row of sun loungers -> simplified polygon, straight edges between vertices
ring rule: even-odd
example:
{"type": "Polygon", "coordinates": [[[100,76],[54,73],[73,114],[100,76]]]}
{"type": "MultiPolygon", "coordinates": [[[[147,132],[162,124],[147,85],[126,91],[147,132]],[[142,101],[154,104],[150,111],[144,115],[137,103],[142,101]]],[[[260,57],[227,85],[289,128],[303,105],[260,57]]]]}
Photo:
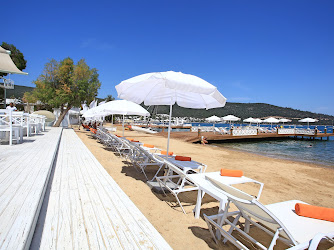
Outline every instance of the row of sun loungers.
{"type": "Polygon", "coordinates": [[[246,245],[234,237],[233,232],[237,232],[253,244],[262,249],[273,249],[278,240],[295,249],[304,249],[311,246],[316,248],[323,237],[333,242],[334,232],[334,210],[328,210],[332,217],[323,219],[301,216],[297,214],[295,206],[306,203],[294,200],[264,206],[259,200],[263,187],[263,183],[257,181],[239,174],[223,176],[218,172],[206,173],[206,165],[195,161],[190,158],[171,155],[167,156],[166,152],[152,153],[152,149],[158,151],[154,146],[142,143],[130,138],[120,137],[110,133],[105,129],[101,127],[96,130],[89,128],[93,135],[102,143],[119,155],[144,174],[145,178],[149,180],[145,169],[155,166],[157,170],[152,179],[158,182],[163,192],[168,191],[175,197],[183,212],[186,213],[178,196],[181,192],[198,191],[197,202],[194,209],[195,218],[199,218],[201,204],[204,194],[208,194],[220,202],[219,214],[211,216],[204,215],[210,232],[216,243],[221,237],[224,244],[228,241],[240,249],[248,249],[246,245]],[[250,233],[251,225],[270,235],[271,239],[269,246],[265,246],[260,241],[253,238],[250,233]],[[252,182],[259,185],[258,193],[253,196],[231,186],[235,184],[247,183],[252,182]],[[233,203],[238,210],[230,210],[233,203]]]}

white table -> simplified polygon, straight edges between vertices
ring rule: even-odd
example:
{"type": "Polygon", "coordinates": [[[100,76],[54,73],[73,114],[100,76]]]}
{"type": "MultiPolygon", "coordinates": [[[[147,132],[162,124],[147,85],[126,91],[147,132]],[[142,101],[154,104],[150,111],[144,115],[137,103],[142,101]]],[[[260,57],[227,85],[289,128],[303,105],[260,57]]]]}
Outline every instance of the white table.
{"type": "Polygon", "coordinates": [[[224,184],[229,185],[248,183],[255,183],[260,185],[259,191],[257,197],[259,200],[264,184],[253,179],[244,176],[240,177],[231,177],[221,176],[219,172],[211,172],[207,173],[191,174],[187,175],[187,179],[194,183],[199,188],[198,192],[196,205],[194,211],[195,209],[195,218],[199,219],[200,215],[200,211],[201,207],[202,199],[205,193],[206,193],[220,202],[219,213],[223,211],[224,208],[227,201],[227,198],[219,188],[217,187],[209,180],[205,177],[209,177],[218,181],[224,184]]]}

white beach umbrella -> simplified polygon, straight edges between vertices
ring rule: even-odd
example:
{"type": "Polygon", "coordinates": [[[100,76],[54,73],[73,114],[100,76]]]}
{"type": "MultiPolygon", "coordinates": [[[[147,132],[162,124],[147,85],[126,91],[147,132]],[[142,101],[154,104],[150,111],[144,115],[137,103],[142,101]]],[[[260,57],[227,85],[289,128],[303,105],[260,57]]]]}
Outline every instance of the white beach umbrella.
{"type": "Polygon", "coordinates": [[[306,122],[308,127],[309,127],[309,123],[312,122],[310,123],[317,122],[319,121],[317,119],[309,118],[305,118],[298,121],[299,122],[306,122]]]}
{"type": "Polygon", "coordinates": [[[221,121],[221,118],[218,117],[214,115],[212,116],[205,119],[205,120],[209,122],[217,122],[221,121]]]}
{"type": "Polygon", "coordinates": [[[112,115],[116,114],[123,115],[123,124],[122,122],[123,130],[123,137],[124,135],[124,115],[133,115],[146,116],[150,116],[150,113],[145,109],[141,106],[133,102],[125,100],[113,100],[115,101],[110,101],[101,105],[98,106],[93,109],[93,112],[106,114],[108,115],[112,115]]]}
{"type": "Polygon", "coordinates": [[[263,122],[270,123],[271,123],[271,127],[273,123],[278,123],[279,121],[279,120],[273,117],[270,117],[264,120],[263,121],[263,122]]]}
{"type": "Polygon", "coordinates": [[[282,122],[284,124],[286,122],[291,122],[292,120],[284,118],[282,118],[278,120],[280,121],[278,122],[282,122]]]}
{"type": "Polygon", "coordinates": [[[230,123],[230,127],[233,120],[234,123],[234,121],[238,121],[242,119],[233,115],[228,115],[221,118],[223,119],[222,120],[231,122],[230,123]]]}
{"type": "Polygon", "coordinates": [[[258,124],[263,122],[264,121],[259,118],[255,118],[254,121],[254,122],[258,124]]]}
{"type": "Polygon", "coordinates": [[[169,153],[169,144],[171,125],[172,106],[176,103],[181,107],[199,109],[208,109],[220,107],[224,107],[227,99],[219,92],[215,86],[196,76],[179,72],[167,71],[169,72],[159,72],[143,74],[121,82],[115,87],[118,93],[118,97],[127,100],[132,101],[139,104],[144,102],[145,105],[170,105],[167,151],[169,153]]]}
{"type": "Polygon", "coordinates": [[[251,126],[251,124],[256,122],[254,118],[250,117],[248,118],[243,120],[243,122],[251,123],[250,124],[251,126]]]}

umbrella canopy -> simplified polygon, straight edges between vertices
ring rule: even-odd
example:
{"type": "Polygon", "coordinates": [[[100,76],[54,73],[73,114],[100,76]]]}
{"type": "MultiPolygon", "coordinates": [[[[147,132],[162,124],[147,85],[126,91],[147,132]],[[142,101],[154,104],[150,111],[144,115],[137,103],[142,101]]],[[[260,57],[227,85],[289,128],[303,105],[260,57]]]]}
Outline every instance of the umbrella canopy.
{"type": "Polygon", "coordinates": [[[221,118],[225,121],[237,121],[242,119],[233,115],[228,115],[221,118]]]}
{"type": "Polygon", "coordinates": [[[205,120],[209,122],[217,122],[221,121],[221,118],[218,117],[214,115],[212,116],[205,119],[205,120]]]}
{"type": "Polygon", "coordinates": [[[291,122],[292,120],[284,118],[280,119],[279,118],[279,122],[285,123],[286,122],[291,122]]]}
{"type": "Polygon", "coordinates": [[[278,123],[279,121],[279,120],[273,117],[270,117],[264,120],[263,121],[263,122],[272,123],[278,123]]]}
{"type": "Polygon", "coordinates": [[[320,121],[319,120],[311,118],[305,118],[298,121],[299,122],[307,122],[307,126],[309,127],[309,123],[312,122],[310,123],[316,122],[320,121]]]}
{"type": "Polygon", "coordinates": [[[139,104],[143,102],[146,105],[170,105],[167,151],[167,156],[169,151],[169,144],[172,109],[172,105],[176,103],[181,107],[199,109],[207,109],[220,107],[224,107],[227,99],[218,91],[216,87],[204,80],[196,76],[179,72],[167,71],[169,72],[159,72],[143,74],[121,82],[115,87],[118,93],[118,97],[127,100],[132,101],[139,104]]]}
{"type": "Polygon", "coordinates": [[[176,102],[180,107],[199,109],[207,109],[221,107],[225,107],[226,99],[217,89],[217,88],[206,81],[196,76],[179,72],[167,71],[169,72],[159,72],[143,74],[129,79],[122,82],[116,86],[119,98],[135,102],[139,104],[143,102],[146,106],[153,105],[174,105],[176,102]]]}
{"type": "Polygon", "coordinates": [[[115,101],[110,101],[91,109],[84,113],[84,117],[92,115],[96,115],[105,116],[109,115],[118,114],[123,115],[123,136],[124,134],[124,115],[133,115],[146,116],[150,116],[150,113],[141,106],[133,102],[125,100],[113,100],[115,101]]]}
{"type": "Polygon", "coordinates": [[[256,121],[254,120],[257,120],[251,117],[248,118],[243,120],[243,122],[255,123],[256,121]]]}
{"type": "Polygon", "coordinates": [[[279,120],[273,117],[270,117],[264,120],[263,121],[263,122],[270,123],[271,123],[271,127],[273,123],[278,123],[279,121],[279,120]]]}
{"type": "Polygon", "coordinates": [[[4,73],[8,73],[17,74],[27,75],[29,73],[23,72],[17,68],[17,67],[12,60],[10,56],[10,51],[5,50],[4,48],[0,47],[0,72],[4,73]]]}
{"type": "Polygon", "coordinates": [[[255,118],[254,121],[254,122],[258,124],[258,123],[262,123],[264,121],[259,118],[255,118]]]}

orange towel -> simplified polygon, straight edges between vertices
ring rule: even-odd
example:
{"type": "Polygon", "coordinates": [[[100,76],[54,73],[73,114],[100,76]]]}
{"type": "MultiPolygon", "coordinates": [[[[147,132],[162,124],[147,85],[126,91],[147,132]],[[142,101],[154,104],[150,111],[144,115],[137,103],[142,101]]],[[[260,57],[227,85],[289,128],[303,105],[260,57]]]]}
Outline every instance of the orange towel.
{"type": "Polygon", "coordinates": [[[243,176],[243,171],[239,170],[222,169],[221,169],[220,172],[221,176],[237,177],[239,177],[243,176]]]}
{"type": "Polygon", "coordinates": [[[126,138],[127,140],[131,141],[135,140],[132,138],[126,138]]]}
{"type": "Polygon", "coordinates": [[[154,148],[154,145],[148,144],[143,144],[144,147],[150,148],[154,148]]]}
{"type": "MultiPolygon", "coordinates": [[[[167,151],[161,151],[162,156],[163,155],[167,155],[167,151]]],[[[168,152],[169,157],[170,156],[173,155],[173,152],[168,152]]]]}
{"type": "Polygon", "coordinates": [[[116,135],[114,136],[119,137],[120,137],[122,136],[116,135]]]}
{"type": "Polygon", "coordinates": [[[334,210],[333,208],[329,208],[321,207],[305,204],[300,203],[296,203],[295,206],[295,210],[298,215],[301,216],[317,219],[329,221],[334,222],[334,210]]]}
{"type": "Polygon", "coordinates": [[[182,161],[191,161],[191,157],[179,156],[175,156],[175,160],[182,161]]]}
{"type": "Polygon", "coordinates": [[[131,142],[140,142],[137,140],[131,140],[131,142]]]}

